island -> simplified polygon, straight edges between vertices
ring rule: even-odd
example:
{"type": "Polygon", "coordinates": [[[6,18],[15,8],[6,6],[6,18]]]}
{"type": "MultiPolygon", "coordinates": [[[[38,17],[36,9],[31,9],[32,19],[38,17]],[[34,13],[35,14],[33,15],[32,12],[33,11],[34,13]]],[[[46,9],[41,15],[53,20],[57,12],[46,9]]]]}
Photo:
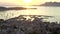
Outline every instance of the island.
{"type": "Polygon", "coordinates": [[[21,10],[32,9],[37,9],[35,8],[31,8],[19,7],[8,7],[10,8],[4,7],[0,7],[0,11],[4,11],[11,10],[21,10]]]}

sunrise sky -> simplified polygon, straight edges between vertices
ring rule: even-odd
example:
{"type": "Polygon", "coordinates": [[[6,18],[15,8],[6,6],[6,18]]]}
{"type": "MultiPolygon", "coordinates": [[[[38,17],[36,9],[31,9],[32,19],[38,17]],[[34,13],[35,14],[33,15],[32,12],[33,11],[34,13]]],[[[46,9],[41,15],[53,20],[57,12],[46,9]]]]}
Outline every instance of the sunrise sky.
{"type": "MultiPolygon", "coordinates": [[[[27,4],[30,4],[30,5],[37,5],[37,4],[41,4],[45,2],[49,2],[52,1],[53,3],[54,1],[60,2],[60,0],[31,0],[31,2],[30,3],[26,2],[27,0],[26,1],[25,0],[0,0],[0,5],[27,5],[27,4]]],[[[30,1],[30,0],[29,0],[30,1]]]]}

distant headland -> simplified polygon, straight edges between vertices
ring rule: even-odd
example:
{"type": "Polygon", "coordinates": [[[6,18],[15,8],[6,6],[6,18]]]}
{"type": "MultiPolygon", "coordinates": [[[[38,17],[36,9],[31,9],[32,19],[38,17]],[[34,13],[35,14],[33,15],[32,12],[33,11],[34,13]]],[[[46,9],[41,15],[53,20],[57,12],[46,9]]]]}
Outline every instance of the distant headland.
{"type": "Polygon", "coordinates": [[[48,6],[53,7],[60,7],[60,2],[45,2],[45,3],[38,5],[33,5],[36,6],[47,6],[50,7],[48,6]]]}

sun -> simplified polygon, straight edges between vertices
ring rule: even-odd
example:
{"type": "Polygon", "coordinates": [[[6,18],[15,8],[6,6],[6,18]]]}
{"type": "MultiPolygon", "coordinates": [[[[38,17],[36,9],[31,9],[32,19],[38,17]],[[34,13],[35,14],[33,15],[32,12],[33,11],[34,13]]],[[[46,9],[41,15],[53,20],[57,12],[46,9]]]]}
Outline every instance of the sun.
{"type": "Polygon", "coordinates": [[[23,2],[27,5],[28,5],[33,1],[31,0],[23,0],[23,2]]]}

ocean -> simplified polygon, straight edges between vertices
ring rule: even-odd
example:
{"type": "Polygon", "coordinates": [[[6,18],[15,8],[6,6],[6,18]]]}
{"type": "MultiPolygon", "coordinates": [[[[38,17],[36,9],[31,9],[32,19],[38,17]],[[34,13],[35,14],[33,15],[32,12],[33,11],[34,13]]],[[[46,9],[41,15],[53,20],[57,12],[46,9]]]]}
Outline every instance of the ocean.
{"type": "Polygon", "coordinates": [[[6,20],[11,18],[18,17],[20,15],[43,15],[54,16],[53,18],[49,18],[49,21],[55,22],[53,21],[57,22],[55,21],[60,22],[60,7],[44,7],[40,6],[42,7],[38,6],[40,7],[36,6],[34,7],[31,6],[28,8],[32,7],[32,8],[36,8],[38,9],[33,9],[21,10],[14,10],[4,11],[0,11],[0,19],[2,19],[6,20]]]}

